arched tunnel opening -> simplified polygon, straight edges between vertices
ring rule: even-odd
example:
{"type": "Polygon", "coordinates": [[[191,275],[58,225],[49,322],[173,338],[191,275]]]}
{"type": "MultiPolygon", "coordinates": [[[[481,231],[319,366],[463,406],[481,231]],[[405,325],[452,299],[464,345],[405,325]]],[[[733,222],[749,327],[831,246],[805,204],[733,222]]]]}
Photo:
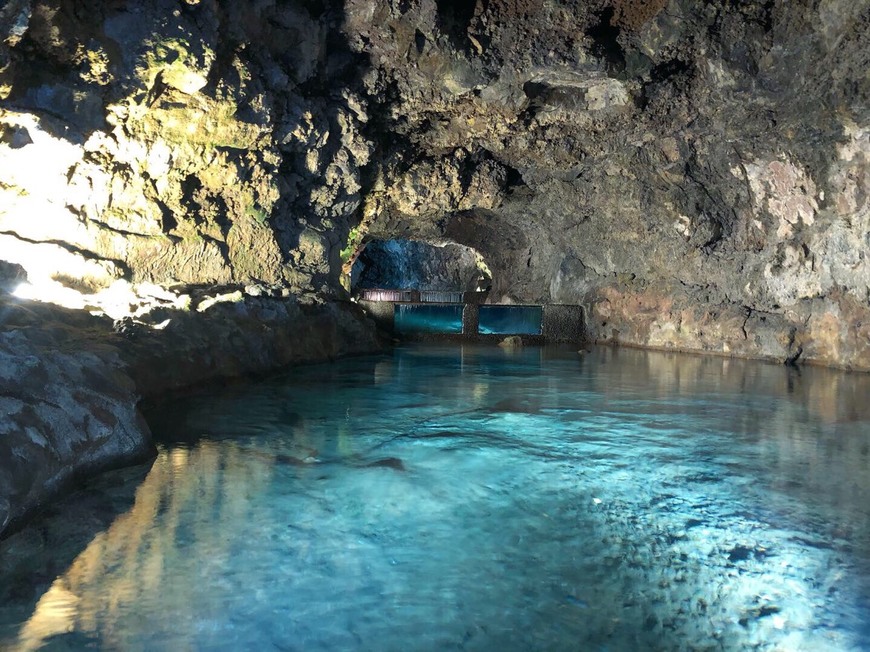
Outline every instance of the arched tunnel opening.
{"type": "Polygon", "coordinates": [[[404,239],[374,240],[367,243],[352,266],[350,284],[351,290],[355,295],[365,290],[384,289],[444,292],[454,293],[485,292],[491,287],[492,275],[486,262],[480,253],[474,249],[457,243],[432,244],[427,242],[404,239]]]}
{"type": "Polygon", "coordinates": [[[353,295],[362,302],[367,312],[386,330],[400,336],[425,334],[458,335],[469,337],[515,335],[544,336],[545,309],[540,305],[494,305],[489,296],[493,278],[490,269],[480,252],[470,247],[451,242],[439,244],[403,239],[370,240],[360,252],[351,269],[350,287],[353,295]]]}

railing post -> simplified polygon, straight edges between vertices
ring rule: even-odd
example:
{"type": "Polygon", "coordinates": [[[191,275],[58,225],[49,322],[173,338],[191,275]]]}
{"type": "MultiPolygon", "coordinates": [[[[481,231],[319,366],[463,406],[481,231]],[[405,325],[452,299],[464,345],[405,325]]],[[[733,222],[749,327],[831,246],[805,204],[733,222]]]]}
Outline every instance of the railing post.
{"type": "Polygon", "coordinates": [[[467,337],[471,336],[475,337],[478,335],[479,323],[479,304],[465,304],[462,313],[462,334],[467,337]]]}

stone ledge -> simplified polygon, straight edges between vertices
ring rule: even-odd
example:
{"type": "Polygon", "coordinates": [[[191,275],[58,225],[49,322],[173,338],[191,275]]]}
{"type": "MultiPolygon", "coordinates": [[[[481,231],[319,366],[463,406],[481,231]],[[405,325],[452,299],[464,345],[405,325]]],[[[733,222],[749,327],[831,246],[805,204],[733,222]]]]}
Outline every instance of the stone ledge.
{"type": "Polygon", "coordinates": [[[154,396],[211,380],[264,373],[292,364],[376,351],[382,348],[373,325],[355,305],[326,302],[301,303],[294,298],[248,297],[237,303],[218,304],[204,312],[162,311],[160,318],[169,322],[160,331],[140,323],[116,333],[111,320],[46,304],[24,302],[0,294],[0,522],[1,539],[47,503],[84,478],[109,469],[145,461],[154,454],[150,430],[137,408],[141,396],[154,396]]]}

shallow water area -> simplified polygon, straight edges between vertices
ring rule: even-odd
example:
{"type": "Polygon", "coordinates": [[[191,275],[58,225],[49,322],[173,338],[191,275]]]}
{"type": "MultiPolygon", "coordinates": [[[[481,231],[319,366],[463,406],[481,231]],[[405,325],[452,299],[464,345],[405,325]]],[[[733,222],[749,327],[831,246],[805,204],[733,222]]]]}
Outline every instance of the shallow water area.
{"type": "Polygon", "coordinates": [[[0,649],[295,650],[864,650],[870,644],[870,376],[715,358],[604,348],[581,354],[567,348],[403,346],[388,354],[296,369],[263,382],[204,391],[153,408],[148,419],[162,444],[153,466],[105,475],[0,546],[0,649]]]}

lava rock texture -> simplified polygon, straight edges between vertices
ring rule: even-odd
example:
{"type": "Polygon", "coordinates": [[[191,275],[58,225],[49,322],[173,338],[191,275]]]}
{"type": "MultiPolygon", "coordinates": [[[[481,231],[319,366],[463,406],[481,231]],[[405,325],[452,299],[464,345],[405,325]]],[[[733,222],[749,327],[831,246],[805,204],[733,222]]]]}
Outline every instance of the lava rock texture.
{"type": "Polygon", "coordinates": [[[341,265],[366,238],[401,238],[471,246],[483,254],[494,276],[494,301],[580,303],[588,308],[590,334],[597,340],[870,369],[870,108],[870,1],[858,0],[688,2],[684,0],[361,0],[96,2],[85,0],[11,0],[0,10],[3,176],[0,257],[24,265],[35,255],[56,257],[55,280],[97,289],[116,281],[228,285],[261,282],[303,292],[340,293],[341,265]]]}
{"type": "Polygon", "coordinates": [[[345,30],[352,49],[370,54],[369,94],[386,102],[379,118],[390,138],[376,150],[385,181],[369,195],[379,206],[369,234],[455,241],[480,250],[492,271],[496,301],[580,303],[588,308],[590,334],[602,341],[870,369],[870,248],[870,76],[870,3],[828,1],[807,3],[642,1],[558,2],[539,0],[383,2],[348,0],[345,30]]]}

